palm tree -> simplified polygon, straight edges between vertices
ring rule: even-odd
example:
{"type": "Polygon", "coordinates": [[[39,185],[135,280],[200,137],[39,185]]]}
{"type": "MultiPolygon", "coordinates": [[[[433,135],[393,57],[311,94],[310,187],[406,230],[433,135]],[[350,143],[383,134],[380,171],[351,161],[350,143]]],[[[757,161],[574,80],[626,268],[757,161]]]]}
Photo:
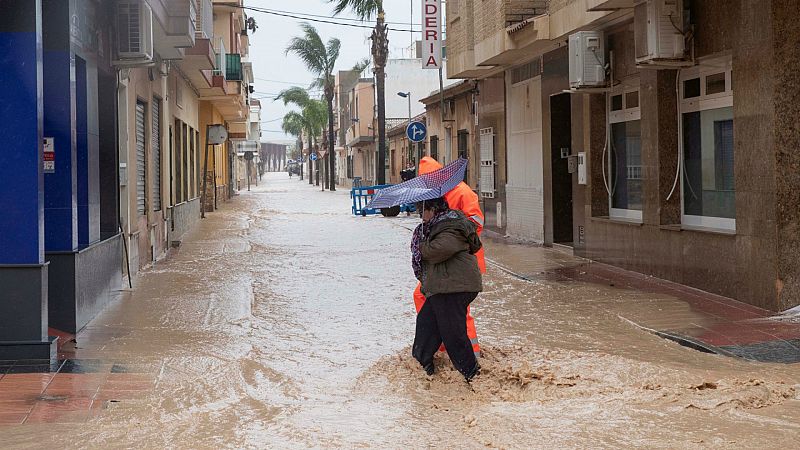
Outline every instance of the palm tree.
{"type": "Polygon", "coordinates": [[[302,117],[303,127],[308,145],[308,184],[314,184],[314,164],[310,157],[314,147],[314,142],[319,136],[322,128],[327,117],[324,104],[319,100],[312,99],[306,90],[300,87],[295,86],[280,92],[275,100],[283,100],[284,105],[292,104],[300,108],[300,113],[295,113],[302,117]]]}
{"type": "MultiPolygon", "coordinates": [[[[310,97],[305,89],[298,87],[293,87],[284,90],[277,96],[275,100],[282,100],[284,105],[293,104],[300,108],[300,112],[296,114],[302,118],[303,127],[309,147],[309,157],[313,149],[318,138],[322,135],[325,123],[329,121],[327,110],[325,103],[320,100],[314,99],[310,97]]],[[[314,184],[313,173],[313,162],[309,159],[309,184],[314,184]]]]}
{"type": "MultiPolygon", "coordinates": [[[[284,132],[297,138],[298,149],[302,159],[303,139],[303,135],[305,128],[305,120],[301,114],[294,111],[289,111],[283,118],[281,127],[284,132]]],[[[301,169],[300,174],[300,179],[303,180],[303,172],[301,169]]]]}
{"type": "Polygon", "coordinates": [[[295,53],[303,62],[306,66],[317,78],[310,88],[321,88],[324,92],[324,97],[327,103],[328,136],[327,138],[329,159],[328,170],[330,190],[335,191],[334,129],[333,102],[335,87],[334,68],[340,52],[341,44],[340,40],[332,37],[325,44],[316,29],[308,23],[302,23],[300,26],[304,33],[304,37],[296,37],[292,39],[286,49],[286,53],[295,53]]]}
{"type": "Polygon", "coordinates": [[[378,141],[377,184],[385,184],[386,127],[385,122],[385,69],[388,56],[388,29],[385,23],[385,12],[383,6],[384,0],[328,0],[330,4],[335,2],[334,13],[339,14],[347,10],[352,11],[357,17],[363,21],[369,20],[376,16],[376,24],[371,37],[372,41],[371,53],[374,64],[374,72],[376,80],[378,119],[378,141]]]}
{"type": "Polygon", "coordinates": [[[357,64],[354,64],[351,70],[359,73],[359,74],[365,70],[371,63],[371,61],[369,58],[365,58],[355,63],[357,64]]]}

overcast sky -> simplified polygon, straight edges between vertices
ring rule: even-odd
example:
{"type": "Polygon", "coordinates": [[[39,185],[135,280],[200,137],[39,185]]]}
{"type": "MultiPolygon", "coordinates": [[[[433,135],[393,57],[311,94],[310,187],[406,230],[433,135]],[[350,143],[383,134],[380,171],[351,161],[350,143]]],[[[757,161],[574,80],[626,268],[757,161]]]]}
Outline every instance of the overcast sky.
{"type": "MultiPolygon", "coordinates": [[[[256,19],[259,29],[251,37],[250,57],[254,69],[256,97],[262,98],[262,141],[291,139],[280,132],[281,124],[280,120],[291,107],[284,107],[281,101],[273,101],[274,96],[283,89],[296,85],[308,87],[313,78],[294,54],[285,55],[285,50],[290,39],[301,34],[299,27],[300,20],[248,10],[247,14],[256,19]]],[[[341,53],[336,69],[341,70],[350,69],[357,62],[370,56],[370,30],[338,25],[311,22],[318,30],[324,40],[334,36],[342,41],[341,53]]],[[[267,0],[245,0],[245,5],[295,13],[332,16],[332,5],[325,0],[295,0],[289,1],[267,0]]],[[[407,30],[411,21],[411,9],[413,1],[413,28],[419,31],[421,19],[421,0],[386,0],[385,7],[390,28],[407,30]]],[[[411,32],[389,31],[391,57],[408,56],[408,50],[411,44],[411,32]]],[[[317,19],[360,25],[357,21],[342,19],[355,17],[349,13],[339,17],[317,19]]],[[[421,39],[418,32],[413,39],[421,39]]]]}

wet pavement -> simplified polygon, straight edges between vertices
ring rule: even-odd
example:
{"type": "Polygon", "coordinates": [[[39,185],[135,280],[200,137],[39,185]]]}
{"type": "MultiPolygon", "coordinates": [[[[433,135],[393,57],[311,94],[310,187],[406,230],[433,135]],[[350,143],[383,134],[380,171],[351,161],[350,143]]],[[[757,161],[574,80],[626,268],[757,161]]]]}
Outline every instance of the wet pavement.
{"type": "Polygon", "coordinates": [[[587,448],[650,447],[663,448],[797,448],[800,440],[800,364],[765,363],[696,351],[650,332],[669,332],[720,348],[753,346],[767,342],[793,345],[791,322],[770,322],[763,311],[575,258],[557,250],[516,246],[486,239],[487,255],[493,262],[473,311],[484,351],[482,375],[469,387],[442,357],[435,376],[427,377],[409,355],[415,320],[411,293],[415,283],[409,262],[408,241],[417,218],[352,217],[346,192],[328,193],[282,174],[270,174],[261,185],[225,204],[184,238],[182,248],[141,275],[134,291],[123,295],[62,350],[61,361],[49,365],[26,361],[0,364],[0,440],[5,448],[65,447],[70,448],[587,448]],[[758,329],[762,339],[737,342],[729,324],[758,329]]]}

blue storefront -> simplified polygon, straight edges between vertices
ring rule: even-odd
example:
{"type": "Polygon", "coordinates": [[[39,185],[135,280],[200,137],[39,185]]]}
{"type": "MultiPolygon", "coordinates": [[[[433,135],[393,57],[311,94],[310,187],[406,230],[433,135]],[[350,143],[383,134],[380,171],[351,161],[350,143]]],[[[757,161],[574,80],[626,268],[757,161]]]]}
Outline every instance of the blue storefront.
{"type": "Polygon", "coordinates": [[[4,181],[0,196],[5,214],[0,217],[0,359],[46,358],[51,356],[55,346],[47,330],[51,327],[71,334],[79,331],[107,304],[121,285],[122,240],[119,234],[119,202],[117,126],[117,73],[112,66],[113,2],[86,0],[3,0],[4,13],[0,20],[0,58],[4,64],[0,76],[0,128],[6,139],[6,150],[0,154],[0,176],[4,181]]]}

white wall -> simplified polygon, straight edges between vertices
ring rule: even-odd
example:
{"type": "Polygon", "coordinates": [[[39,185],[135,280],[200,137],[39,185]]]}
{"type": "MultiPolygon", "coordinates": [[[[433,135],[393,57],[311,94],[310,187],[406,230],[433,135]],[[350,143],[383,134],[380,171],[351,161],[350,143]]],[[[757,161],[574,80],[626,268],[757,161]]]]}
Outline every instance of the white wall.
{"type": "MultiPolygon", "coordinates": [[[[438,70],[422,69],[422,59],[391,59],[387,61],[386,74],[386,118],[408,118],[408,99],[398,96],[397,92],[411,92],[411,113],[412,117],[423,113],[426,109],[420,100],[429,96],[433,92],[439,90],[439,77],[438,70]]],[[[374,77],[371,65],[362,73],[362,77],[370,78],[374,77]]],[[[449,80],[445,77],[444,82],[445,87],[455,84],[462,80],[449,80]]],[[[446,63],[443,71],[446,75],[446,63]]]]}
{"type": "Polygon", "coordinates": [[[512,86],[507,79],[507,155],[508,179],[506,187],[507,193],[507,233],[518,238],[539,242],[544,242],[543,154],[541,96],[541,78],[538,77],[512,86]]]}

